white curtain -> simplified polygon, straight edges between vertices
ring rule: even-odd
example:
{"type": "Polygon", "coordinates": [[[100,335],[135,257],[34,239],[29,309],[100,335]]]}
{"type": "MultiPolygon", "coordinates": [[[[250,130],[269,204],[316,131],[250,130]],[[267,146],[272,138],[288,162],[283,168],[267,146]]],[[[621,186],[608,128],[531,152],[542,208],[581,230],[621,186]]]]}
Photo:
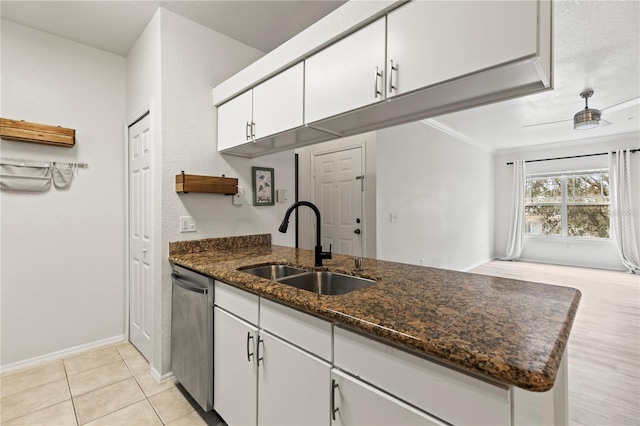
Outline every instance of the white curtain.
{"type": "Polygon", "coordinates": [[[640,273],[640,258],[638,254],[638,247],[635,234],[634,225],[630,183],[631,179],[630,172],[631,152],[628,150],[619,150],[615,152],[609,152],[609,156],[611,216],[611,234],[617,244],[619,254],[623,263],[630,273],[640,273]]]}
{"type": "Polygon", "coordinates": [[[522,251],[524,240],[524,224],[525,214],[524,210],[525,186],[526,182],[525,169],[525,161],[519,160],[514,162],[513,167],[514,167],[512,193],[512,202],[509,233],[509,238],[507,246],[506,255],[502,260],[515,260],[519,258],[522,251]]]}

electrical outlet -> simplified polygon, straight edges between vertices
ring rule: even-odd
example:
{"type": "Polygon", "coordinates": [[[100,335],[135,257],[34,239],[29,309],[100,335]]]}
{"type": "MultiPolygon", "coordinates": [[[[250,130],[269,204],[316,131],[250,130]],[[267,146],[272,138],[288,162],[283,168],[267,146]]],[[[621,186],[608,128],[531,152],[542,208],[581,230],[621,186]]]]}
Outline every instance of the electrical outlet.
{"type": "Polygon", "coordinates": [[[196,232],[196,222],[194,218],[190,216],[181,216],[180,219],[180,231],[181,233],[190,232],[196,232]]]}

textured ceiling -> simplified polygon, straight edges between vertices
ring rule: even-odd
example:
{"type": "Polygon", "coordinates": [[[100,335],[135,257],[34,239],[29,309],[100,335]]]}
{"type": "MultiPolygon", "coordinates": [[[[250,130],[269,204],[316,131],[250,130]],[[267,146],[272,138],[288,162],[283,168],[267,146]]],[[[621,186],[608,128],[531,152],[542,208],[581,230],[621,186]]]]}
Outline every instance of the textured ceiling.
{"type": "MultiPolygon", "coordinates": [[[[554,90],[429,119],[434,124],[490,151],[628,133],[640,131],[640,1],[555,0],[553,4],[554,34],[554,90]],[[613,125],[592,130],[574,131],[571,117],[585,105],[579,95],[587,87],[596,91],[589,104],[594,108],[604,109],[602,116],[613,125]],[[541,126],[526,127],[534,124],[561,121],[541,126]],[[605,109],[622,103],[619,107],[605,109]]],[[[1,0],[0,7],[3,18],[50,33],[122,55],[127,53],[157,9],[161,6],[260,50],[268,52],[341,5],[344,1],[239,1],[235,0],[191,1],[14,1],[1,0]]]]}
{"type": "Polygon", "coordinates": [[[161,6],[183,16],[264,52],[270,51],[345,3],[345,1],[293,1],[234,1],[230,0],[198,1],[43,1],[13,1],[1,0],[0,7],[2,18],[120,55],[125,56],[143,31],[157,9],[161,6]]]}
{"type": "Polygon", "coordinates": [[[640,94],[640,1],[555,1],[553,10],[554,40],[554,90],[434,118],[437,123],[463,135],[489,150],[496,150],[636,132],[640,132],[640,105],[638,101],[640,94]],[[603,119],[610,121],[612,125],[591,130],[573,130],[573,115],[585,106],[579,95],[587,87],[595,92],[589,103],[589,107],[601,109],[635,99],[620,106],[603,111],[603,119]],[[528,125],[568,120],[540,126],[524,127],[528,125]]]}

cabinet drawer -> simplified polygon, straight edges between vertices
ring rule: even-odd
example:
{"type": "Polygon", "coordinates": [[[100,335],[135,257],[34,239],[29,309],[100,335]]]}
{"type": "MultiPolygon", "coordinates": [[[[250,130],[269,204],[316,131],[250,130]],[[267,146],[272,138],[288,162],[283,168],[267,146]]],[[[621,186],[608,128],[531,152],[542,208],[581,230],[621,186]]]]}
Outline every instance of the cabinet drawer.
{"type": "Polygon", "coordinates": [[[351,425],[364,425],[375,426],[379,425],[426,426],[446,426],[442,422],[365,383],[342,372],[335,369],[331,371],[332,387],[331,399],[333,403],[335,421],[331,424],[334,426],[351,425]]]}
{"type": "Polygon", "coordinates": [[[234,314],[248,322],[257,325],[259,322],[259,296],[252,294],[248,292],[220,282],[216,280],[215,285],[215,291],[214,304],[234,314]]]}
{"type": "Polygon", "coordinates": [[[451,424],[480,425],[510,425],[510,393],[507,387],[500,387],[458,372],[400,350],[351,332],[335,327],[334,332],[334,365],[390,393],[451,424]]]}
{"type": "Polygon", "coordinates": [[[260,327],[308,351],[325,360],[330,361],[332,349],[331,345],[332,325],[328,322],[268,300],[262,299],[260,309],[260,327]]]}

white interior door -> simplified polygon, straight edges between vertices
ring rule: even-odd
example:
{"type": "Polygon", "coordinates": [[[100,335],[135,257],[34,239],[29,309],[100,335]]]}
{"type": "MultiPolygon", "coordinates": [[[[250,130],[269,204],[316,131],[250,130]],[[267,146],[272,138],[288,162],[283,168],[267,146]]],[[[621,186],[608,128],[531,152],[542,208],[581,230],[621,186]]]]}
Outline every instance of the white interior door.
{"type": "Polygon", "coordinates": [[[362,246],[363,230],[362,208],[364,187],[362,165],[362,147],[351,148],[351,149],[328,153],[314,156],[314,200],[320,211],[322,220],[321,233],[323,250],[328,251],[330,243],[334,253],[357,256],[363,256],[362,246]]]}
{"type": "Polygon", "coordinates": [[[129,339],[149,361],[151,355],[152,325],[152,246],[151,242],[152,230],[151,151],[150,126],[149,113],[129,127],[128,147],[129,159],[129,284],[129,339]]]}

